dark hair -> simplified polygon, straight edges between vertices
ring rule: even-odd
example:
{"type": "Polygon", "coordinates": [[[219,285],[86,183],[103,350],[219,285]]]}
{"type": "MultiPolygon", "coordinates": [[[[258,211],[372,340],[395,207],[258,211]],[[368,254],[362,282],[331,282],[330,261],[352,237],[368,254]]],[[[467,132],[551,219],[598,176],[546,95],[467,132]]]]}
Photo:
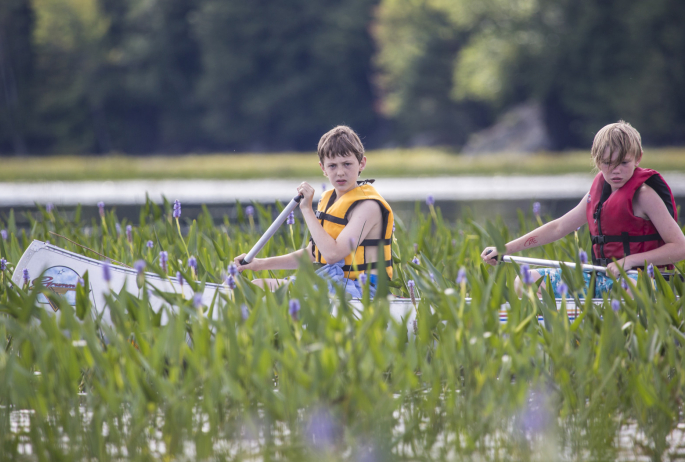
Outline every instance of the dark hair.
{"type": "Polygon", "coordinates": [[[332,158],[338,156],[344,156],[354,155],[360,163],[364,155],[364,148],[357,134],[350,128],[346,126],[337,126],[322,136],[319,142],[317,151],[320,161],[323,162],[325,158],[332,158]]]}

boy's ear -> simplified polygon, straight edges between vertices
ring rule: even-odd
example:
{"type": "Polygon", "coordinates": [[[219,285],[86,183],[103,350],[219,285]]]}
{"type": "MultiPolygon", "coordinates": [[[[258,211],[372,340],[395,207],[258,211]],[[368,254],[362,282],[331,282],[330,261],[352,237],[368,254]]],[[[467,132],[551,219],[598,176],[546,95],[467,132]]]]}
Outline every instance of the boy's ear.
{"type": "Polygon", "coordinates": [[[366,163],[366,156],[363,156],[363,157],[360,163],[360,170],[358,176],[362,175],[361,174],[361,173],[365,167],[366,163]]]}
{"type": "Polygon", "coordinates": [[[327,174],[321,162],[319,162],[319,165],[325,177],[326,176],[327,178],[327,174]]]}

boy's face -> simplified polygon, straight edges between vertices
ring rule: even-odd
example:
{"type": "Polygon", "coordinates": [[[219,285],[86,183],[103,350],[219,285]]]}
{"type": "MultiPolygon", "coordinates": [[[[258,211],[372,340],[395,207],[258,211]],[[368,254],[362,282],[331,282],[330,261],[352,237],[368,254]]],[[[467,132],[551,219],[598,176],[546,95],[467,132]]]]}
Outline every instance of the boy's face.
{"type": "Polygon", "coordinates": [[[603,175],[606,182],[611,185],[612,190],[615,191],[624,185],[632,176],[635,169],[639,164],[641,160],[641,154],[637,157],[628,154],[621,163],[616,164],[619,154],[618,150],[610,153],[610,148],[607,147],[599,163],[600,170],[603,175]]]}
{"type": "Polygon", "coordinates": [[[331,184],[337,191],[343,193],[348,191],[357,186],[356,182],[359,175],[365,167],[366,161],[365,155],[360,163],[355,156],[351,154],[347,156],[338,156],[331,158],[326,157],[320,164],[324,175],[328,177],[331,184]]]}

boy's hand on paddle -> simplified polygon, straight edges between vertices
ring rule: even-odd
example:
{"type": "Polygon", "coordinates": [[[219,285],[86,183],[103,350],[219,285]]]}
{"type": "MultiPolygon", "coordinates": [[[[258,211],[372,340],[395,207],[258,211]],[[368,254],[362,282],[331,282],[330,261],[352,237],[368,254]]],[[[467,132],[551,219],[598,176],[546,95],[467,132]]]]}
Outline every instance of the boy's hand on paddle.
{"type": "Polygon", "coordinates": [[[241,262],[247,254],[243,254],[234,258],[234,263],[237,267],[238,271],[241,273],[246,270],[258,271],[259,270],[258,266],[260,259],[255,258],[250,262],[246,264],[242,265],[241,262]]]}
{"type": "Polygon", "coordinates": [[[482,257],[483,262],[489,264],[493,266],[497,265],[498,261],[498,260],[494,258],[498,255],[498,253],[496,247],[486,247],[481,254],[481,259],[482,257]]]}
{"type": "Polygon", "coordinates": [[[299,203],[300,209],[312,208],[313,201],[313,197],[315,192],[314,188],[305,181],[298,186],[297,191],[303,198],[299,203]]]}
{"type": "Polygon", "coordinates": [[[619,278],[620,274],[619,267],[623,267],[624,271],[628,271],[632,268],[630,266],[626,266],[625,263],[624,259],[621,259],[616,262],[612,262],[607,265],[607,272],[610,272],[614,277],[619,278]]]}

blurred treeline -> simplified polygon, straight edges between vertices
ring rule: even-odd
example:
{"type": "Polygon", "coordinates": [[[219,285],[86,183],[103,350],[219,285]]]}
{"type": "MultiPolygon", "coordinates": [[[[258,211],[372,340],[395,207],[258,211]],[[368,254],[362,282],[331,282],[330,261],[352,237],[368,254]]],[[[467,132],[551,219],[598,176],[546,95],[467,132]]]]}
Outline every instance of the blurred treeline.
{"type": "Polygon", "coordinates": [[[0,0],[0,153],[167,153],[227,150],[248,151],[314,150],[321,133],[342,122],[356,128],[368,146],[434,144],[461,147],[471,134],[494,123],[508,109],[526,101],[540,104],[555,148],[586,147],[599,127],[623,117],[639,129],[646,144],[685,144],[685,2],[678,0],[292,0],[284,2],[260,0],[0,0]]]}

